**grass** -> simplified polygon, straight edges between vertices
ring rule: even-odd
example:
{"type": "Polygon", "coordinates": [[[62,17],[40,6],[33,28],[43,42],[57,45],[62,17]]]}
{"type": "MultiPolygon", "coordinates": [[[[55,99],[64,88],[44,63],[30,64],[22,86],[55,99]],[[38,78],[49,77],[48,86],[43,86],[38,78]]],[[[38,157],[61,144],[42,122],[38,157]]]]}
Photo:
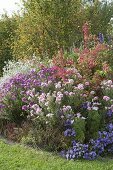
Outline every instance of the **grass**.
{"type": "Polygon", "coordinates": [[[12,145],[7,144],[3,141],[0,141],[0,170],[113,170],[113,160],[111,159],[105,158],[93,161],[75,160],[77,161],[67,161],[53,154],[39,150],[37,151],[33,149],[19,145],[20,144],[12,145]]]}

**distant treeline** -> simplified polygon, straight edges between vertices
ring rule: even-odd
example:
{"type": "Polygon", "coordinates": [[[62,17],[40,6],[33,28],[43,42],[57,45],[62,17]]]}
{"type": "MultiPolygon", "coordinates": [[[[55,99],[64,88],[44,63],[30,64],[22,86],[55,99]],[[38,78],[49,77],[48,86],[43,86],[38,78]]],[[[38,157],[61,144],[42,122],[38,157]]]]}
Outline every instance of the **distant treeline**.
{"type": "Polygon", "coordinates": [[[4,65],[4,61],[12,59],[18,59],[29,58],[34,54],[42,58],[46,56],[50,58],[57,52],[60,47],[66,50],[70,50],[71,47],[79,47],[82,41],[83,37],[82,27],[86,20],[89,24],[91,33],[97,36],[100,32],[105,36],[105,40],[108,35],[112,33],[112,22],[110,22],[113,15],[113,3],[108,3],[107,1],[103,1],[95,0],[96,1],[88,0],[31,0],[23,1],[23,7],[24,7],[21,11],[21,15],[15,13],[11,18],[7,16],[7,14],[3,15],[0,21],[0,74],[2,74],[2,69],[4,65]]]}

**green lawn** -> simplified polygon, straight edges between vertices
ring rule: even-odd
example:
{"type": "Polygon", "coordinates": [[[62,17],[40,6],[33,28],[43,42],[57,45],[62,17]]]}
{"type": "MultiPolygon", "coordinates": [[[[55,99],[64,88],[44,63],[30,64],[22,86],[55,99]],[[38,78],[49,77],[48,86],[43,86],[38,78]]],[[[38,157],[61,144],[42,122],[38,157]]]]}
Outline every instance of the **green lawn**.
{"type": "Polygon", "coordinates": [[[0,141],[0,170],[113,170],[113,161],[112,159],[108,159],[106,158],[94,161],[77,161],[67,161],[61,158],[50,153],[44,152],[40,150],[41,151],[37,151],[33,149],[32,149],[19,145],[11,145],[5,144],[5,142],[4,141],[0,141]]]}

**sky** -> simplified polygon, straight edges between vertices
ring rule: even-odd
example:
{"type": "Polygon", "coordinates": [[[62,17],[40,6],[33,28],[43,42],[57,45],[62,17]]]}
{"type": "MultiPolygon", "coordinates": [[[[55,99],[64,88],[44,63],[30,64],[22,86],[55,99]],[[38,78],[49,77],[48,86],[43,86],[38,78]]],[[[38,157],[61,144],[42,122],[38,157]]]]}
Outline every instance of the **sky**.
{"type": "Polygon", "coordinates": [[[22,5],[22,4],[21,0],[0,0],[0,14],[1,16],[4,12],[4,10],[7,11],[8,15],[11,16],[14,11],[17,12],[20,8],[22,5]]]}

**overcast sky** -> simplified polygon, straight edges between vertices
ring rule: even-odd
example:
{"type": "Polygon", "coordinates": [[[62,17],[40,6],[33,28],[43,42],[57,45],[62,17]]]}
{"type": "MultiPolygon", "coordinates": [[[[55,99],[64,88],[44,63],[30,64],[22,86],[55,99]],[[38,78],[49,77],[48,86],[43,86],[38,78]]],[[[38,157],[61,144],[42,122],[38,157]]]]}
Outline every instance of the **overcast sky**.
{"type": "Polygon", "coordinates": [[[19,10],[21,8],[17,5],[18,3],[21,7],[22,2],[21,4],[21,0],[0,0],[0,15],[4,13],[4,10],[7,11],[8,15],[12,16],[11,15],[15,10],[15,12],[19,10]],[[17,4],[16,5],[16,3],[17,3],[17,4]]]}

